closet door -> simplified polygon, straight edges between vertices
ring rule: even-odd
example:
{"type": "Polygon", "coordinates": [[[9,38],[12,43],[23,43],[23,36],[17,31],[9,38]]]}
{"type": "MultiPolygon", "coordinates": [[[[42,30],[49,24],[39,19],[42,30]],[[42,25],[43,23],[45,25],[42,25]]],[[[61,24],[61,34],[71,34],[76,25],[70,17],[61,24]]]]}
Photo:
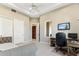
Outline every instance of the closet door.
{"type": "Polygon", "coordinates": [[[6,37],[11,36],[12,37],[13,36],[12,29],[12,20],[6,17],[0,17],[0,35],[3,35],[1,36],[6,37]]]}
{"type": "Polygon", "coordinates": [[[2,35],[2,19],[0,17],[0,38],[2,35]]]}
{"type": "Polygon", "coordinates": [[[15,44],[24,42],[24,21],[22,20],[14,19],[14,42],[15,44]]]}

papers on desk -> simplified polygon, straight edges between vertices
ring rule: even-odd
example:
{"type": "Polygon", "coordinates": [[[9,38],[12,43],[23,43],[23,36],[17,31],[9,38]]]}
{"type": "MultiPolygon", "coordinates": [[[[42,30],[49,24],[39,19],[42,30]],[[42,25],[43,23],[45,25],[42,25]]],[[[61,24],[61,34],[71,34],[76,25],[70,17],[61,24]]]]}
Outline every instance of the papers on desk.
{"type": "Polygon", "coordinates": [[[75,41],[71,41],[72,44],[79,44],[79,42],[75,41]]]}

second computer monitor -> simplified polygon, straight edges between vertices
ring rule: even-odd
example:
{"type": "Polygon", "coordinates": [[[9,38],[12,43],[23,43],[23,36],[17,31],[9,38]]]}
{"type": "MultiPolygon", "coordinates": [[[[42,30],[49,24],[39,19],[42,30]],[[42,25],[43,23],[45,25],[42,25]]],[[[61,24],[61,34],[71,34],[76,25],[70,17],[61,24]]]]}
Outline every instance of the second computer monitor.
{"type": "Polygon", "coordinates": [[[78,36],[78,34],[76,33],[68,33],[68,37],[72,39],[73,40],[77,40],[78,36]]]}

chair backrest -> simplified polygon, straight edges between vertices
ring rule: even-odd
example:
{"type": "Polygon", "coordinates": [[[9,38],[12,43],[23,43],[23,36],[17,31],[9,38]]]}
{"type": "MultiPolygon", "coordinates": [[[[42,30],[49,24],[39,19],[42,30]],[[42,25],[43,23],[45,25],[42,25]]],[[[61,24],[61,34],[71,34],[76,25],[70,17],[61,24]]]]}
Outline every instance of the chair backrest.
{"type": "Polygon", "coordinates": [[[56,33],[56,45],[60,47],[68,46],[67,45],[67,41],[65,33],[61,32],[57,32],[59,33],[56,33]]]}

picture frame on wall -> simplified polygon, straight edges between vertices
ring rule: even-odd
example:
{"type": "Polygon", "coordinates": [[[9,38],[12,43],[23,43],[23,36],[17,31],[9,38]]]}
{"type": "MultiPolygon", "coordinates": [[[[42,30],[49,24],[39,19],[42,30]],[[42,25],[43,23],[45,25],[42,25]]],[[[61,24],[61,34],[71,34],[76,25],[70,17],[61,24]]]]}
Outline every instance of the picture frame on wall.
{"type": "Polygon", "coordinates": [[[58,24],[58,30],[70,30],[70,22],[66,23],[62,23],[58,24]]]}

